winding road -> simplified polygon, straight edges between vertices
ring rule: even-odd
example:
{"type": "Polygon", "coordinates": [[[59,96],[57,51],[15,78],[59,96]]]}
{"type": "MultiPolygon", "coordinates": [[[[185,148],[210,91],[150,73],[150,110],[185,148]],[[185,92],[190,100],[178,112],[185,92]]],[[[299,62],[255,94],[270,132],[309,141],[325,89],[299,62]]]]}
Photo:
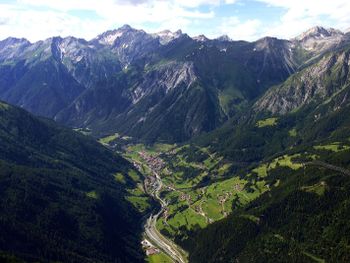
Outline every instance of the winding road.
{"type": "Polygon", "coordinates": [[[161,209],[155,214],[151,214],[147,219],[144,225],[144,233],[147,238],[152,244],[160,249],[170,257],[172,258],[174,262],[179,263],[187,263],[187,260],[185,256],[186,252],[184,251],[178,246],[173,242],[164,236],[157,230],[156,225],[157,220],[159,217],[165,210],[167,206],[167,202],[161,198],[160,199],[159,193],[163,185],[162,181],[160,177],[157,173],[153,171],[154,176],[155,174],[156,181],[153,186],[154,186],[154,190],[149,194],[160,203],[161,209]]]}

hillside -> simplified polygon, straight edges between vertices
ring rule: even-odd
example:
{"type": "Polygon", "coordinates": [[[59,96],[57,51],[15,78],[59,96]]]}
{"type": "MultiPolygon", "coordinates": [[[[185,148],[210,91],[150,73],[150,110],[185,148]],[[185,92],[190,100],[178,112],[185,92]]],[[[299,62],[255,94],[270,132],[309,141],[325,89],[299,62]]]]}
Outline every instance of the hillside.
{"type": "Polygon", "coordinates": [[[349,148],[347,147],[342,150],[326,148],[318,152],[321,160],[333,165],[329,168],[324,166],[325,163],[312,162],[299,169],[279,167],[270,170],[264,178],[271,186],[269,190],[247,205],[237,208],[235,212],[223,220],[213,224],[204,229],[200,230],[187,241],[187,248],[190,252],[190,262],[243,262],[348,262],[350,258],[348,246],[350,241],[348,215],[350,171],[342,172],[334,167],[349,168],[349,148]]]}
{"type": "Polygon", "coordinates": [[[47,120],[39,119],[21,109],[0,102],[0,185],[2,197],[0,203],[0,255],[1,261],[15,257],[27,262],[50,261],[75,262],[143,262],[143,256],[139,244],[139,235],[141,231],[141,214],[129,204],[125,198],[128,194],[126,190],[136,187],[132,179],[128,175],[134,170],[130,164],[93,140],[47,120]],[[116,179],[118,174],[123,174],[123,182],[116,179]]]}
{"type": "Polygon", "coordinates": [[[349,45],[337,51],[324,54],[314,63],[289,77],[286,81],[279,85],[273,86],[253,104],[251,108],[236,116],[219,128],[194,140],[194,142],[204,147],[209,147],[213,152],[217,152],[234,162],[259,162],[267,156],[280,153],[292,147],[299,146],[306,146],[315,142],[329,139],[345,141],[348,136],[349,130],[348,125],[349,121],[348,114],[350,109],[349,100],[349,82],[348,69],[349,45]]]}

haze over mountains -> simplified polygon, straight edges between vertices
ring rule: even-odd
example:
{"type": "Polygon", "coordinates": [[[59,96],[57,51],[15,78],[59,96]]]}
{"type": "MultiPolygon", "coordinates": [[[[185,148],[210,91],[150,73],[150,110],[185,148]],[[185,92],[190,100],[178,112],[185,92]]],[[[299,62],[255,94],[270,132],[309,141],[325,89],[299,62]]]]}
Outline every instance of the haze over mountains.
{"type": "Polygon", "coordinates": [[[155,34],[149,34],[141,30],[137,30],[126,25],[118,29],[105,32],[89,41],[72,37],[63,38],[56,37],[30,44],[26,39],[9,38],[0,42],[0,71],[2,76],[0,84],[0,98],[11,103],[22,107],[37,115],[52,118],[71,127],[88,128],[96,135],[108,134],[116,131],[149,141],[162,140],[173,142],[186,140],[196,135],[215,129],[247,107],[268,88],[285,80],[291,75],[312,62],[324,53],[338,49],[349,43],[349,35],[336,30],[316,27],[291,40],[282,40],[267,37],[254,42],[232,41],[224,37],[210,40],[203,36],[192,38],[180,31],[175,32],[165,31],[155,34]]]}

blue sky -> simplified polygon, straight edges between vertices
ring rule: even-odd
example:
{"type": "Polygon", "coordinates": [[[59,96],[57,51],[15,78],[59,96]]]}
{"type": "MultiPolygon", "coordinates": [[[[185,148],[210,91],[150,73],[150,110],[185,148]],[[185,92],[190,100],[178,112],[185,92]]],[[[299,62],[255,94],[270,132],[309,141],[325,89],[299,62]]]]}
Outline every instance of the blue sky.
{"type": "Polygon", "coordinates": [[[326,27],[333,27],[344,31],[350,28],[350,0],[344,0],[209,0],[59,0],[0,0],[0,40],[9,36],[22,37],[35,41],[57,35],[66,36],[70,35],[90,39],[107,30],[117,28],[125,24],[150,32],[155,32],[167,29],[174,31],[180,29],[192,36],[203,34],[210,38],[214,38],[226,34],[234,40],[245,40],[252,41],[265,36],[272,36],[289,39],[314,26],[319,25],[326,27]]]}

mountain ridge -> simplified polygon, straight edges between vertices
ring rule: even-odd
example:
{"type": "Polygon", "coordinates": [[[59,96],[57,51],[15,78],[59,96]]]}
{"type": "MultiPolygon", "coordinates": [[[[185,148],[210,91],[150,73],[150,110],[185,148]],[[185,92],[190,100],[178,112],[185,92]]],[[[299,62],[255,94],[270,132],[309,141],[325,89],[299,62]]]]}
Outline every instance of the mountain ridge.
{"type": "MultiPolygon", "coordinates": [[[[321,55],[350,43],[350,38],[343,34],[334,33],[335,37],[312,39],[317,48],[308,50],[309,41],[285,40],[267,37],[251,42],[215,39],[211,40],[202,36],[199,40],[179,31],[175,32],[165,31],[162,37],[126,25],[118,29],[107,31],[89,41],[72,37],[63,38],[56,37],[36,42],[32,44],[22,39],[10,39],[0,42],[0,71],[4,76],[0,84],[0,98],[42,116],[48,117],[77,128],[90,128],[95,136],[118,132],[145,140],[185,141],[204,132],[208,132],[216,128],[246,108],[269,88],[284,81],[306,64],[318,59],[321,55]],[[170,109],[169,114],[176,124],[177,133],[167,123],[166,119],[157,117],[164,108],[170,109]],[[186,74],[188,79],[184,89],[174,92],[168,87],[177,88],[186,74]],[[161,133],[151,127],[163,127],[161,133]],[[130,113],[133,117],[133,122],[127,120],[130,113]],[[185,99],[184,92],[191,99],[185,99]],[[202,97],[203,104],[196,97],[202,97]],[[102,97],[107,103],[101,103],[102,97]],[[51,77],[56,81],[48,81],[51,77]],[[11,46],[11,41],[17,44],[11,46]],[[116,98],[114,103],[110,98],[116,98]],[[101,109],[93,111],[94,107],[101,109]],[[186,109],[188,114],[180,109],[186,109]]],[[[327,29],[317,28],[322,32],[327,29]]]]}

